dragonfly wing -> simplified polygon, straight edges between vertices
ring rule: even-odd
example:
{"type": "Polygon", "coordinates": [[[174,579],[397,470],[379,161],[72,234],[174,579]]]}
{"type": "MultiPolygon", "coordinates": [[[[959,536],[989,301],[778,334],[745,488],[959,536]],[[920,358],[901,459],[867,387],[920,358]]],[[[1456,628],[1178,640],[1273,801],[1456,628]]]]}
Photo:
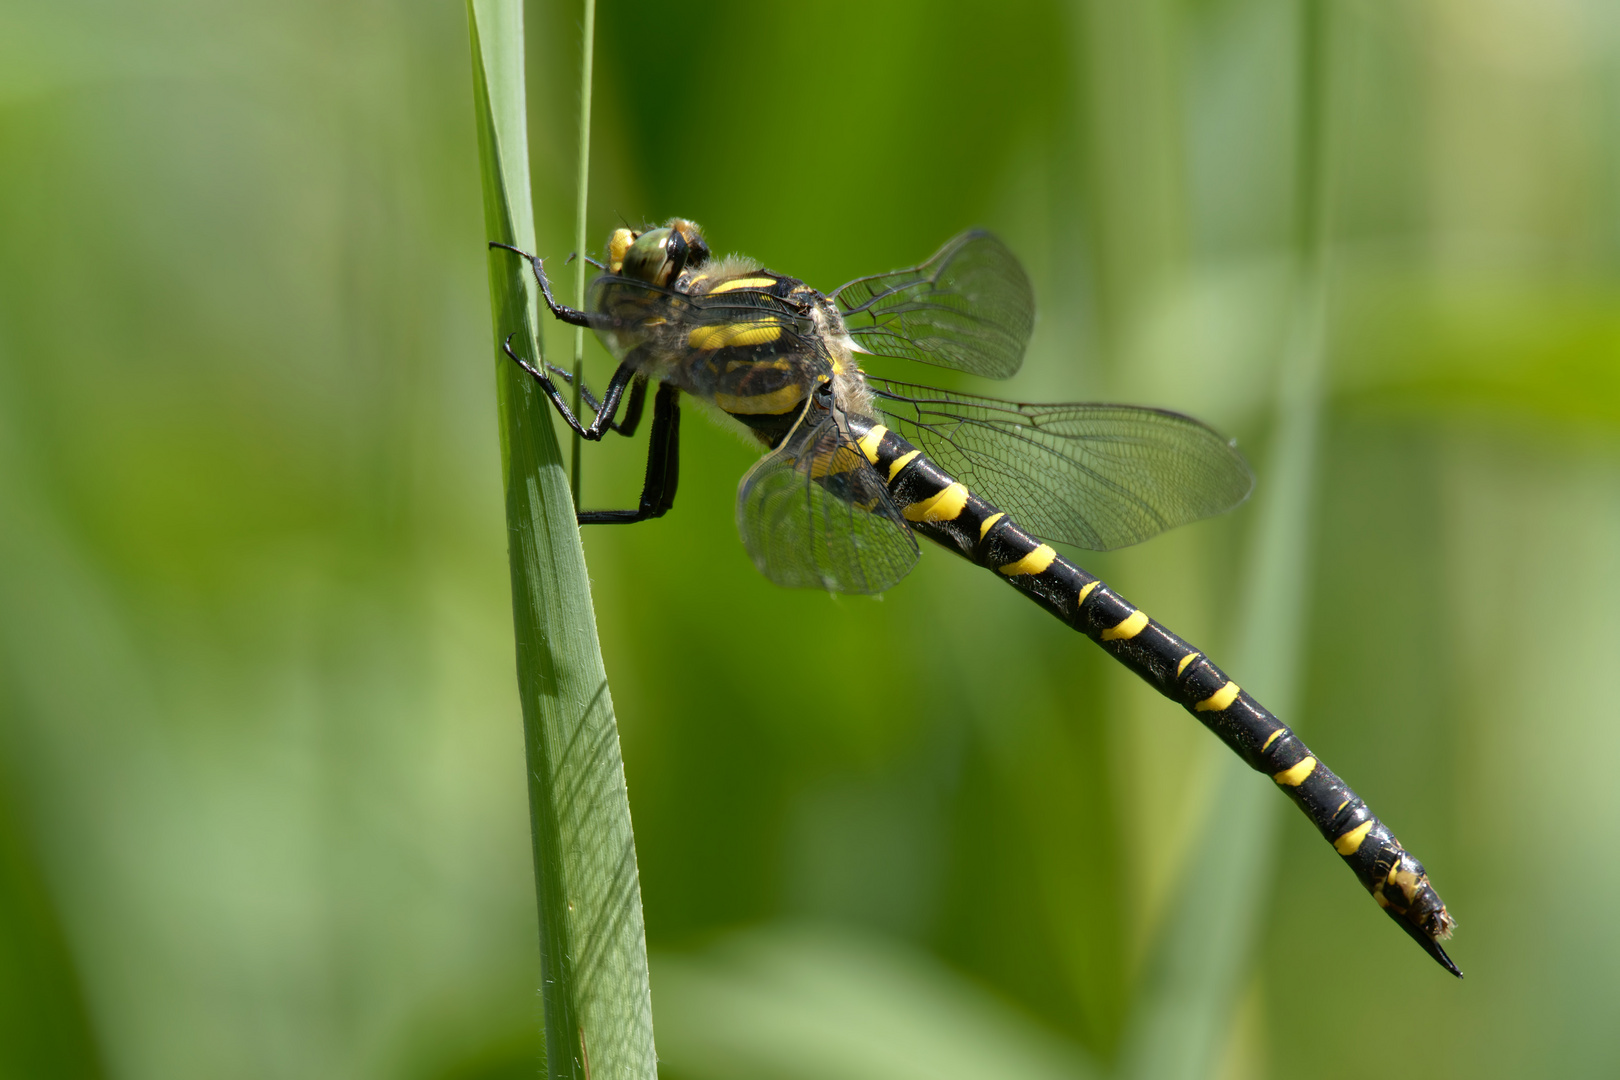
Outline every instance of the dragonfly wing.
{"type": "Polygon", "coordinates": [[[1137,543],[1170,528],[1231,509],[1246,498],[1255,480],[1242,456],[1228,440],[1196,419],[1174,412],[1126,405],[1086,404],[1030,405],[872,378],[878,405],[895,429],[970,488],[1041,538],[1094,550],[1107,550],[1137,543]]]}
{"type": "Polygon", "coordinates": [[[1034,299],[1029,279],[1015,255],[993,234],[977,230],[958,235],[920,266],[850,281],[832,294],[852,338],[868,352],[904,358],[996,379],[1011,377],[1021,365],[1034,322],[1034,299]]]}
{"type": "Polygon", "coordinates": [[[920,555],[916,539],[887,492],[885,484],[831,413],[812,424],[813,410],[775,451],[760,460],[740,482],[736,521],[744,544],[759,570],[776,585],[825,589],[830,592],[868,594],[884,591],[907,575],[920,555]]]}

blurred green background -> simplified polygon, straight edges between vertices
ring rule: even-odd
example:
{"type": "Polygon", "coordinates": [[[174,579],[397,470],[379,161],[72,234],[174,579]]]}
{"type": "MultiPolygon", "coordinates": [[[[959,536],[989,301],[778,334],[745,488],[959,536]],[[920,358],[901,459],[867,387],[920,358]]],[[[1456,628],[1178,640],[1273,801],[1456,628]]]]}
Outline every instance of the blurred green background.
{"type": "MultiPolygon", "coordinates": [[[[1250,505],[1131,550],[1080,560],[1218,660],[1231,651],[1249,542],[1267,494],[1277,372],[1297,315],[1303,222],[1325,221],[1327,376],[1292,724],[1421,856],[1459,921],[1456,983],[1386,921],[1303,818],[1270,794],[1268,847],[1235,978],[1211,991],[1154,982],[1177,919],[1205,899],[1196,857],[1223,852],[1220,746],[1184,714],[987,576],[936,551],[881,601],[776,591],[756,574],[735,537],[731,501],[754,452],[693,412],[684,428],[682,498],[662,521],[585,535],[637,829],[659,1048],[668,1077],[1082,1076],[1152,1072],[1144,1017],[1202,991],[1218,1036],[1175,1076],[1620,1074],[1620,828],[1608,782],[1620,754],[1620,7],[1604,0],[1101,0],[1065,5],[602,3],[599,16],[590,235],[679,213],[704,223],[712,242],[824,286],[917,260],[963,226],[994,227],[1029,264],[1043,314],[1014,397],[1130,400],[1190,410],[1239,438],[1261,479],[1250,505]]],[[[538,1060],[538,979],[465,14],[461,3],[6,0],[0,7],[0,1076],[519,1078],[538,1060]]],[[[540,252],[571,250],[579,8],[536,2],[528,7],[531,128],[540,252]]],[[[641,441],[590,453],[585,505],[631,505],[644,454],[641,441]]],[[[611,368],[593,342],[587,368],[599,384],[611,368]]]]}

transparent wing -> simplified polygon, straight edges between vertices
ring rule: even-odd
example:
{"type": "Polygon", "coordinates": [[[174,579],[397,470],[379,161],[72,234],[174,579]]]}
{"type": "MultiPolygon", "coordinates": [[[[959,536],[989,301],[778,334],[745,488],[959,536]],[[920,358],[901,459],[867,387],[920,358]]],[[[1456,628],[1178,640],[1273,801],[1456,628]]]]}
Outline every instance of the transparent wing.
{"type": "Polygon", "coordinates": [[[1002,509],[1040,538],[1102,551],[1137,543],[1170,528],[1228,510],[1244,500],[1253,486],[1253,475],[1234,446],[1203,423],[1180,413],[1125,405],[1093,404],[1023,404],[870,378],[877,403],[894,428],[979,495],[1002,509]]]}
{"type": "Polygon", "coordinates": [[[954,238],[924,264],[904,270],[853,280],[831,295],[843,314],[851,336],[869,352],[909,359],[996,379],[1008,378],[1019,369],[1034,323],[1034,298],[1028,277],[1016,257],[998,238],[984,231],[969,231],[954,238]]]}
{"type": "Polygon", "coordinates": [[[743,543],[763,575],[780,586],[822,588],[832,592],[866,594],[881,592],[904,578],[920,556],[915,536],[888,495],[885,483],[829,412],[815,424],[813,411],[774,452],[759,461],[741,481],[736,516],[743,543]]]}

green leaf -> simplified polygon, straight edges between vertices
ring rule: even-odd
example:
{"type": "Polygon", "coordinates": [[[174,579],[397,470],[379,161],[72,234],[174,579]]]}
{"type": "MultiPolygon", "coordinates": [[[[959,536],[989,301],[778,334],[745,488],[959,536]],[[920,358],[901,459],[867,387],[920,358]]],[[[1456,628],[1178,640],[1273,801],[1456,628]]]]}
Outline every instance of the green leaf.
{"type": "MultiPolygon", "coordinates": [[[[524,374],[501,354],[501,341],[511,332],[516,347],[540,358],[527,266],[509,252],[491,251],[489,264],[519,687],[523,710],[538,907],[548,1076],[557,1078],[656,1076],[639,880],[615,718],[600,651],[582,546],[548,403],[524,374]]],[[[534,245],[526,140],[521,3],[517,0],[468,0],[487,238],[532,250],[534,245]]]]}
{"type": "Polygon", "coordinates": [[[0,1077],[49,1076],[72,1080],[96,1078],[104,1075],[96,1035],[84,996],[84,989],[40,862],[20,822],[10,791],[0,791],[0,1077]]]}
{"type": "Polygon", "coordinates": [[[727,1080],[912,1080],[1083,1080],[1098,1074],[1083,1052],[928,956],[896,942],[829,927],[801,926],[762,929],[727,939],[700,955],[660,957],[656,971],[662,1001],[667,1001],[666,1048],[669,1064],[687,1074],[727,1080]]]}

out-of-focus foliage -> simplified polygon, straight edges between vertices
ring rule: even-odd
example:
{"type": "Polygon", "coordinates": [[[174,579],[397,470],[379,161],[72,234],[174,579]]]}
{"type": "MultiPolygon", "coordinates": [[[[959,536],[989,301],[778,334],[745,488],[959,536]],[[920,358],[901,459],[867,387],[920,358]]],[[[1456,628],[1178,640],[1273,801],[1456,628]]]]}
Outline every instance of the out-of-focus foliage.
{"type": "MultiPolygon", "coordinates": [[[[1226,1003],[1219,1075],[1363,1077],[1373,1058],[1419,1076],[1612,1075],[1620,1065],[1609,1016],[1620,993],[1620,828],[1604,780],[1620,755],[1609,674],[1620,639],[1620,12],[1607,0],[1202,0],[1052,4],[669,5],[650,1],[600,7],[591,232],[680,213],[704,223],[712,241],[823,286],[916,260],[965,225],[994,227],[1028,263],[1042,308],[1035,346],[1012,396],[1114,398],[1187,409],[1238,436],[1261,478],[1254,506],[1085,564],[1220,660],[1236,647],[1244,553],[1269,488],[1276,368],[1289,346],[1306,190],[1325,199],[1327,376],[1293,724],[1425,861],[1459,921],[1457,984],[1399,935],[1280,796],[1242,986],[1226,1003]],[[1321,176],[1301,176],[1311,139],[1325,147],[1321,176]]],[[[0,23],[0,1076],[517,1078],[538,1060],[537,968],[466,33],[460,4],[13,1],[0,23]]],[[[734,536],[731,503],[750,448],[694,414],[685,426],[682,498],[662,521],[585,535],[637,829],[659,1042],[672,1078],[869,1076],[875,1047],[914,1046],[907,1063],[1002,1061],[1001,1076],[1104,1075],[1124,1061],[1175,913],[1201,897],[1195,868],[1221,845],[1220,747],[1183,714],[987,576],[936,551],[882,601],[777,591],[757,576],[734,536]]],[[[532,152],[540,252],[570,249],[578,10],[539,3],[529,9],[532,152]]],[[[642,445],[608,442],[585,461],[585,506],[629,505],[640,482],[642,445]]]]}

